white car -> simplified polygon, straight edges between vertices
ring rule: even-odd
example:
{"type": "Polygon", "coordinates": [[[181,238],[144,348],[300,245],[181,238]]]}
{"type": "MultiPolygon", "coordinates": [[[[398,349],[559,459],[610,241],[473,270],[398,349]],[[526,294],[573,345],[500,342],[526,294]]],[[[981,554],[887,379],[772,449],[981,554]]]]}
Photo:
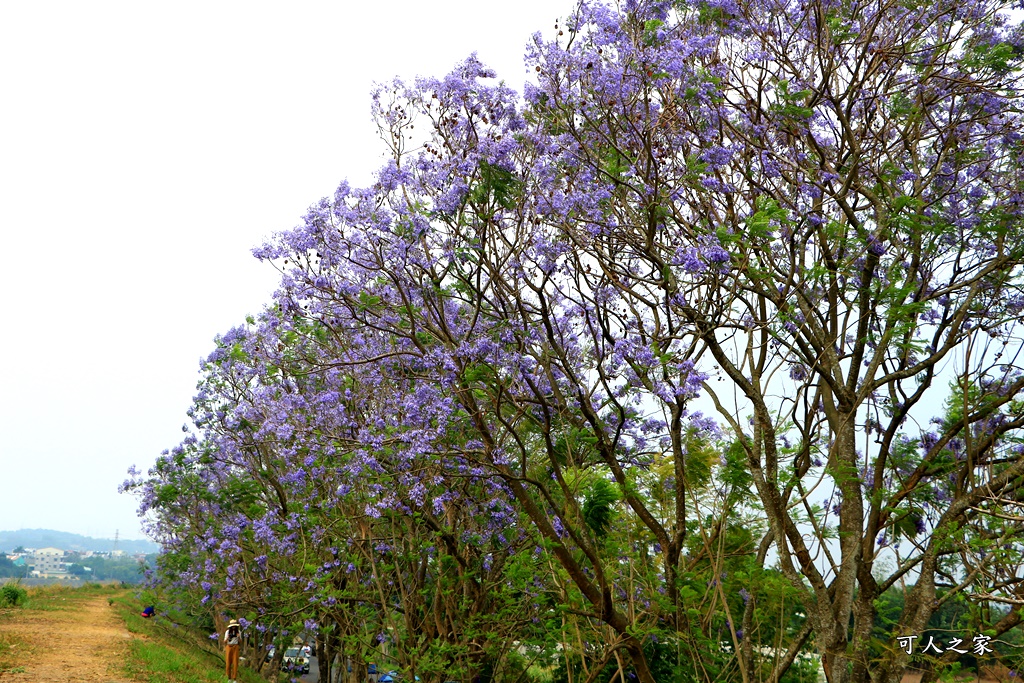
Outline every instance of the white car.
{"type": "Polygon", "coordinates": [[[304,674],[309,673],[309,662],[301,649],[296,647],[287,649],[284,654],[282,662],[282,668],[286,670],[295,671],[299,671],[304,674]]]}

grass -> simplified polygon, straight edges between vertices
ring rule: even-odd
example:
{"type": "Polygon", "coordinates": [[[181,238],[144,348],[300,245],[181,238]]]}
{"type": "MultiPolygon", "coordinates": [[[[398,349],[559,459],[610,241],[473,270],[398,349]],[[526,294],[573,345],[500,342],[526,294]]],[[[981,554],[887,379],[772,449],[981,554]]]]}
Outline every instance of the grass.
{"type": "MultiPolygon", "coordinates": [[[[174,623],[159,614],[150,620],[141,617],[142,603],[131,594],[126,593],[114,599],[113,606],[131,633],[141,636],[131,641],[123,672],[135,680],[151,683],[221,683],[225,680],[223,656],[204,635],[174,623]]],[[[267,683],[256,673],[246,669],[243,662],[239,670],[238,680],[247,683],[267,683]]]]}
{"type": "Polygon", "coordinates": [[[24,667],[19,664],[20,659],[32,654],[32,649],[26,641],[22,639],[16,634],[0,633],[0,673],[24,673],[24,667]]]}
{"type": "Polygon", "coordinates": [[[525,680],[531,681],[533,683],[550,683],[553,681],[554,667],[548,666],[547,668],[537,664],[531,664],[528,668],[525,680]]]}
{"type": "Polygon", "coordinates": [[[32,587],[27,590],[27,598],[23,606],[24,610],[41,611],[66,611],[74,608],[77,601],[87,599],[93,595],[95,589],[91,588],[87,591],[86,587],[78,588],[57,584],[55,585],[32,587]]]}

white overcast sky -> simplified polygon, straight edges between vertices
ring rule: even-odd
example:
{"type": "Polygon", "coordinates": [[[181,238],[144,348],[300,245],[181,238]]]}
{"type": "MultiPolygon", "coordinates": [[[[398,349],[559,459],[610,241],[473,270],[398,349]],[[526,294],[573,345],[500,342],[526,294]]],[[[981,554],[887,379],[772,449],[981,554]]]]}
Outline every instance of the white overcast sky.
{"type": "Polygon", "coordinates": [[[212,350],[214,336],[263,308],[276,284],[276,272],[254,260],[249,251],[275,232],[293,227],[309,205],[332,192],[342,178],[364,185],[381,162],[383,147],[369,118],[369,92],[374,81],[444,74],[473,51],[520,93],[525,80],[524,47],[533,31],[551,32],[556,19],[572,9],[571,0],[500,3],[459,0],[369,2],[61,2],[0,0],[0,321],[0,529],[49,528],[100,537],[142,538],[134,498],[116,493],[131,464],[147,470],[161,451],[178,443],[198,377],[198,362],[212,350]]]}

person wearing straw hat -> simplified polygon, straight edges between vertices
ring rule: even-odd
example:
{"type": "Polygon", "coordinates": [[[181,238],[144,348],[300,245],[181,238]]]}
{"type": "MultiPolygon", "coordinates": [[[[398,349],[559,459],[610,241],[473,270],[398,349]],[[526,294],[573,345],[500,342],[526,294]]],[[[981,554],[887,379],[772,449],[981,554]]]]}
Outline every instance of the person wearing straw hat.
{"type": "Polygon", "coordinates": [[[235,683],[238,675],[238,670],[240,646],[240,634],[241,626],[237,620],[232,619],[229,623],[225,632],[224,637],[226,675],[230,683],[235,683]]]}

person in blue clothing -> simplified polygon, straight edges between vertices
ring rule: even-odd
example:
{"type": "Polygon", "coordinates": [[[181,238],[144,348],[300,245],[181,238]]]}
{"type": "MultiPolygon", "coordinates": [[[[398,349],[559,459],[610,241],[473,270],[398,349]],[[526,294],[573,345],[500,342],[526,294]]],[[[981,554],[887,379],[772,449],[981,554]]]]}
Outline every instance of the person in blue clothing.
{"type": "Polygon", "coordinates": [[[145,618],[150,618],[154,616],[155,610],[154,606],[148,606],[142,611],[141,616],[145,618]]]}

